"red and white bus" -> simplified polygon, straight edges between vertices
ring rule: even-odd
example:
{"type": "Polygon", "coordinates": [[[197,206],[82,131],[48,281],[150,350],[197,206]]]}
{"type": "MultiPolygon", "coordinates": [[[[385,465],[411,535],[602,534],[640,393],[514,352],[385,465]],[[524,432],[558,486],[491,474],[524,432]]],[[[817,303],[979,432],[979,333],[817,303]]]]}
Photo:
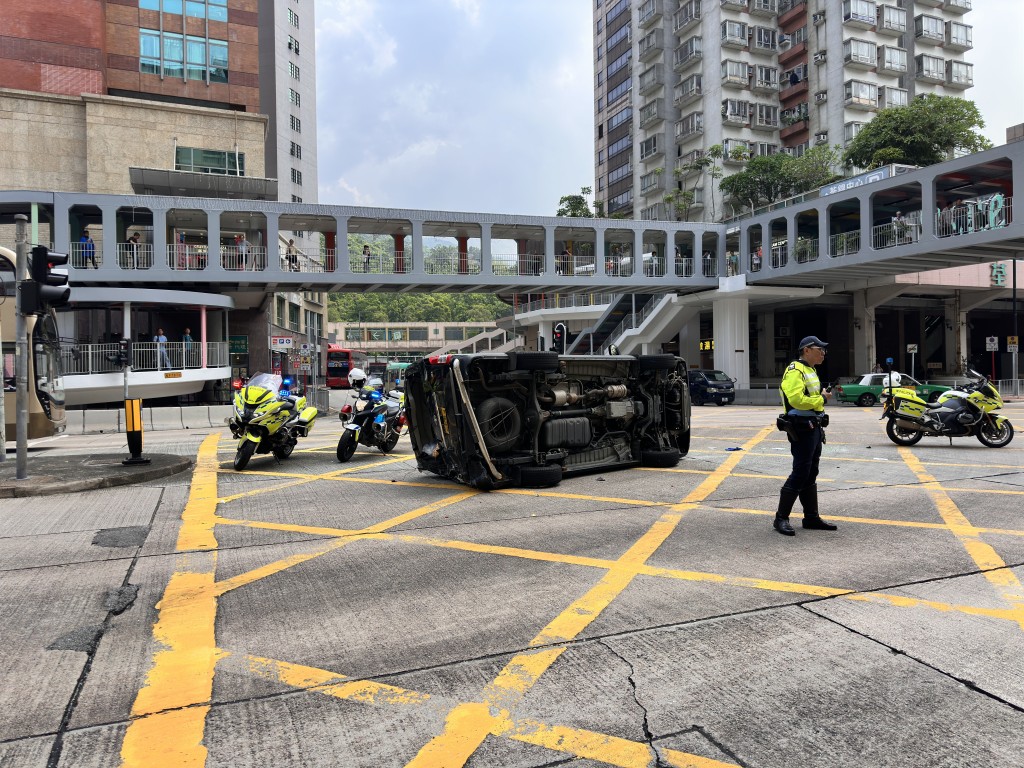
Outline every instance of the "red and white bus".
{"type": "Polygon", "coordinates": [[[357,367],[366,370],[368,357],[366,353],[362,351],[343,347],[339,344],[330,343],[327,348],[326,367],[326,384],[328,388],[349,388],[348,376],[351,369],[357,367]]]}

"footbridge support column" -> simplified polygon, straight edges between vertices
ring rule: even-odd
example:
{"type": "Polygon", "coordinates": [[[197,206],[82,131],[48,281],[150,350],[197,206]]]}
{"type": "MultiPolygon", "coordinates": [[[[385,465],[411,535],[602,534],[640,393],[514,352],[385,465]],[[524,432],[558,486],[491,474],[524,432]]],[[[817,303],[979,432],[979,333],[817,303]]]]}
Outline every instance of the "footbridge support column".
{"type": "Polygon", "coordinates": [[[877,359],[876,326],[875,311],[877,307],[898,296],[908,287],[894,284],[855,291],[853,295],[853,359],[854,373],[858,374],[871,371],[876,363],[882,362],[877,359]]]}
{"type": "Polygon", "coordinates": [[[713,302],[714,358],[715,368],[736,379],[736,389],[750,389],[750,364],[748,351],[749,341],[749,301],[745,298],[718,299],[713,302]]]}

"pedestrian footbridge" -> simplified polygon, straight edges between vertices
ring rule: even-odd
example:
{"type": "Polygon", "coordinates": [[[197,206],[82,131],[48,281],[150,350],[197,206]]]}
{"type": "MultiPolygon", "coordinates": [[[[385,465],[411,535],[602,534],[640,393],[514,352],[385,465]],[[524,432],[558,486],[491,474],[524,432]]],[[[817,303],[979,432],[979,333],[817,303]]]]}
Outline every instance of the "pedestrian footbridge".
{"type": "Polygon", "coordinates": [[[694,293],[718,289],[721,278],[743,275],[748,286],[798,287],[869,280],[885,276],[1005,259],[1024,247],[1024,224],[1013,217],[1014,190],[1024,189],[1024,141],[925,168],[898,173],[899,167],[884,168],[727,223],[709,223],[589,219],[283,203],[253,200],[21,191],[0,191],[0,223],[9,223],[18,212],[34,218],[40,241],[70,255],[71,286],[212,288],[221,291],[440,291],[510,293],[640,292],[645,294],[694,293]],[[283,244],[291,231],[322,232],[323,248],[286,254],[283,244]],[[347,250],[348,235],[359,235],[374,242],[369,256],[347,250]],[[80,242],[86,227],[95,244],[80,242]],[[138,244],[128,237],[139,232],[138,244]]]}

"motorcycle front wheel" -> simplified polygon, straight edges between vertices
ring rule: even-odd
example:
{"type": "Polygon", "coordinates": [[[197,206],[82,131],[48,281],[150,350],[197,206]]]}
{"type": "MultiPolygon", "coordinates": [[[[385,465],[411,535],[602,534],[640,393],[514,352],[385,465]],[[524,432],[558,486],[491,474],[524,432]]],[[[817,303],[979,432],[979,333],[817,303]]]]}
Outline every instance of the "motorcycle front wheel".
{"type": "Polygon", "coordinates": [[[1013,438],[1014,432],[1012,425],[1008,420],[1004,420],[1001,425],[997,425],[994,420],[985,419],[980,425],[977,435],[978,440],[984,445],[988,447],[995,448],[1003,447],[1009,444],[1013,438]]]}
{"type": "Polygon", "coordinates": [[[383,453],[389,453],[393,451],[397,445],[400,437],[399,433],[396,431],[392,431],[386,439],[378,443],[379,450],[383,453]]]}
{"type": "Polygon", "coordinates": [[[922,439],[923,435],[920,431],[914,430],[906,429],[897,425],[895,420],[891,419],[887,422],[886,429],[886,433],[890,440],[898,445],[905,446],[911,446],[916,444],[922,439]]]}
{"type": "Polygon", "coordinates": [[[233,462],[233,466],[236,471],[243,471],[256,450],[257,444],[250,440],[246,439],[238,449],[233,462]]]}
{"type": "Polygon", "coordinates": [[[357,446],[352,430],[345,430],[340,437],[337,447],[337,457],[338,461],[343,463],[349,461],[354,454],[357,446]]]}

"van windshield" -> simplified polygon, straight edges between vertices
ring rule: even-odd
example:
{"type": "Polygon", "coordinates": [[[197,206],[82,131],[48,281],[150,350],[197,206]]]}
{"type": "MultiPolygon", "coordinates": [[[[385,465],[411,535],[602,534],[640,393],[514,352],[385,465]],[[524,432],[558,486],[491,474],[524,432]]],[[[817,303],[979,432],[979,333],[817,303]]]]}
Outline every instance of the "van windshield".
{"type": "Polygon", "coordinates": [[[704,375],[710,381],[722,381],[727,382],[732,380],[724,372],[716,370],[711,371],[706,371],[704,375]]]}

